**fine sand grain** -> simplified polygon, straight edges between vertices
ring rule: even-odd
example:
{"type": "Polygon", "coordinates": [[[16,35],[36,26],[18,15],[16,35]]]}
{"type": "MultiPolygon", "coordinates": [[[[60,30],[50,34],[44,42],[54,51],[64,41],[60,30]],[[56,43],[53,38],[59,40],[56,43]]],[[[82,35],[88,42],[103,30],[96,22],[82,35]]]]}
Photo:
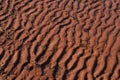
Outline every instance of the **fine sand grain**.
{"type": "Polygon", "coordinates": [[[120,0],[0,0],[0,80],[120,80],[120,0]]]}

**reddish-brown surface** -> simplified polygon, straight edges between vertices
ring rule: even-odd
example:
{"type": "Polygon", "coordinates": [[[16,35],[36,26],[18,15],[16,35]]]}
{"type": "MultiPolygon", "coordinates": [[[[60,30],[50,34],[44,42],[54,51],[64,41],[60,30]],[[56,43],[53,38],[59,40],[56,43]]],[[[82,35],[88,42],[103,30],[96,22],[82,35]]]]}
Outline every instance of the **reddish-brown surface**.
{"type": "Polygon", "coordinates": [[[120,80],[120,0],[0,0],[0,80],[120,80]]]}

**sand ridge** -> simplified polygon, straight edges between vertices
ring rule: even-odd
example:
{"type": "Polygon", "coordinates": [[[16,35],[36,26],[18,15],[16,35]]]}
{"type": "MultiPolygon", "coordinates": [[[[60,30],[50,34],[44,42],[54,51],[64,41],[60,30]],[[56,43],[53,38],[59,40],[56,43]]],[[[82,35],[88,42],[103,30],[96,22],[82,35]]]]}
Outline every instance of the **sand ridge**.
{"type": "Polygon", "coordinates": [[[0,0],[0,80],[120,80],[120,23],[120,0],[0,0]]]}

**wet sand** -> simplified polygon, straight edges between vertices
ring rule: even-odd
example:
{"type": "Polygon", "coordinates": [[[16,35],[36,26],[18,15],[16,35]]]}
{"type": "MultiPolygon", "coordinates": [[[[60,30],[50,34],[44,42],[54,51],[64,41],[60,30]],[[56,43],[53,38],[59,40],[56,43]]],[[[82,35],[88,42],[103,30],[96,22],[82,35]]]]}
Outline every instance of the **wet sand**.
{"type": "Polygon", "coordinates": [[[0,80],[120,80],[120,0],[0,0],[0,80]]]}

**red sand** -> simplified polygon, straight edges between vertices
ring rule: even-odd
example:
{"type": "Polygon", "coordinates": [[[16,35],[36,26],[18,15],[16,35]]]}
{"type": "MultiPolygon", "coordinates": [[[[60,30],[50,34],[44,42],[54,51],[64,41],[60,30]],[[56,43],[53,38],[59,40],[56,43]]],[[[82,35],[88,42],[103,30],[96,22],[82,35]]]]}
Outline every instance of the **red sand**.
{"type": "Polygon", "coordinates": [[[120,80],[120,0],[0,0],[0,80],[120,80]]]}

